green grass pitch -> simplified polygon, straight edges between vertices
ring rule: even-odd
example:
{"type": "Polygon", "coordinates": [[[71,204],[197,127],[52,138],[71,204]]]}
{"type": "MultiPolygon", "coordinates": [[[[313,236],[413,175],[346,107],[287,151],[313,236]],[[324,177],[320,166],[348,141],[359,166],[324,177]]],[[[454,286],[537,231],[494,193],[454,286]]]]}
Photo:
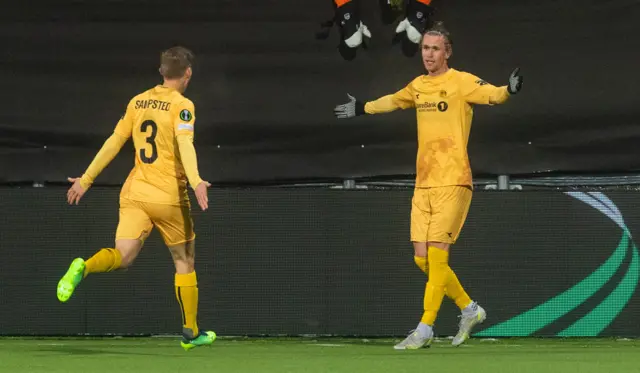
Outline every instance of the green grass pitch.
{"type": "Polygon", "coordinates": [[[220,338],[210,347],[198,348],[188,352],[182,351],[177,338],[0,338],[0,372],[57,373],[149,372],[158,373],[201,372],[262,372],[271,373],[302,372],[306,373],[325,372],[339,373],[372,372],[481,372],[501,373],[579,372],[583,373],[640,372],[640,340],[618,339],[505,339],[493,340],[473,339],[458,348],[451,347],[449,340],[438,340],[429,348],[412,351],[394,351],[392,345],[399,340],[387,339],[297,338],[220,338]]]}

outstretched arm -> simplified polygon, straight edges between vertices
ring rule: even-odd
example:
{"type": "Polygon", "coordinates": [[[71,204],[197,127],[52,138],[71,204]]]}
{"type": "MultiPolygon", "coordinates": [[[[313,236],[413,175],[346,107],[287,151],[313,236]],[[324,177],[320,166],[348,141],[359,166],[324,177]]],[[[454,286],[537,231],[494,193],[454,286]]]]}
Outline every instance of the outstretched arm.
{"type": "Polygon", "coordinates": [[[116,133],[114,133],[107,139],[81,178],[68,178],[69,182],[73,183],[67,194],[68,203],[77,205],[87,190],[90,188],[94,181],[101,172],[113,159],[118,153],[127,140],[128,139],[116,133]]]}
{"type": "Polygon", "coordinates": [[[415,106],[411,84],[401,90],[393,94],[384,96],[376,100],[364,103],[356,99],[355,97],[348,95],[350,101],[345,104],[339,105],[334,108],[334,113],[338,119],[344,119],[366,114],[376,114],[392,112],[398,109],[406,109],[415,106]]]}
{"type": "Polygon", "coordinates": [[[404,89],[394,94],[384,96],[378,99],[365,103],[364,109],[367,114],[376,114],[392,112],[398,109],[405,109],[414,107],[413,95],[410,93],[408,88],[404,88],[404,89]]]}
{"type": "Polygon", "coordinates": [[[80,179],[80,185],[85,189],[89,189],[99,174],[103,171],[119,152],[128,139],[114,132],[106,141],[80,179]]]}
{"type": "Polygon", "coordinates": [[[77,178],[68,178],[69,182],[73,183],[67,194],[68,203],[77,205],[84,194],[91,186],[99,174],[103,171],[119,152],[131,135],[132,129],[132,122],[131,111],[128,107],[125,113],[118,123],[113,133],[105,142],[89,166],[81,177],[77,178]]]}
{"type": "Polygon", "coordinates": [[[466,101],[472,104],[484,104],[489,105],[502,104],[513,94],[519,92],[522,86],[523,78],[518,74],[520,69],[516,68],[509,77],[509,83],[505,86],[497,87],[473,75],[468,74],[463,78],[462,85],[462,91],[465,97],[466,101]]]}

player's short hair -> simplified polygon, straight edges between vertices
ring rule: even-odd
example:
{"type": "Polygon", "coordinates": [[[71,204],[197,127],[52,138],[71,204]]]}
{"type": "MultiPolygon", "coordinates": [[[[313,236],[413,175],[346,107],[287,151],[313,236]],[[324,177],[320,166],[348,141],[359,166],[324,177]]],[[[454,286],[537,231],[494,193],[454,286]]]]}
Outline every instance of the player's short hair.
{"type": "Polygon", "coordinates": [[[444,26],[444,22],[440,21],[436,21],[431,28],[424,33],[421,41],[421,45],[425,35],[436,36],[440,36],[444,38],[445,48],[447,52],[451,53],[452,49],[452,41],[451,36],[448,30],[444,26]]]}
{"type": "Polygon", "coordinates": [[[160,74],[167,79],[178,79],[184,76],[187,69],[192,66],[195,57],[192,51],[182,46],[176,46],[166,50],[161,54],[160,69],[160,74]]]}

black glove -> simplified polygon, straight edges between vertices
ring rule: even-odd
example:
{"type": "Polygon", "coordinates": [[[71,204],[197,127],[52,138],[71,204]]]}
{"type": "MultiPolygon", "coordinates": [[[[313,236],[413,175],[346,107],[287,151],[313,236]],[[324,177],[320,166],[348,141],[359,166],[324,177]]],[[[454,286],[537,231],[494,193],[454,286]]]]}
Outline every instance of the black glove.
{"type": "Polygon", "coordinates": [[[337,8],[336,9],[336,22],[340,28],[341,40],[350,48],[356,48],[362,44],[363,40],[363,36],[371,38],[371,34],[366,25],[361,21],[357,4],[357,0],[352,0],[347,3],[337,8]]]}
{"type": "Polygon", "coordinates": [[[422,36],[427,29],[431,24],[431,20],[433,13],[433,8],[430,6],[416,0],[408,0],[406,6],[405,18],[399,23],[396,29],[396,35],[406,31],[407,38],[415,44],[419,43],[422,36]]]}
{"type": "Polygon", "coordinates": [[[521,90],[523,82],[523,77],[519,75],[519,69],[521,68],[516,68],[511,74],[509,78],[508,91],[511,94],[515,94],[519,92],[521,90]]]}
{"type": "Polygon", "coordinates": [[[335,116],[339,119],[344,119],[366,114],[364,109],[365,105],[363,102],[359,101],[354,97],[349,94],[347,94],[350,100],[349,102],[344,104],[338,105],[334,108],[334,112],[335,116]]]}

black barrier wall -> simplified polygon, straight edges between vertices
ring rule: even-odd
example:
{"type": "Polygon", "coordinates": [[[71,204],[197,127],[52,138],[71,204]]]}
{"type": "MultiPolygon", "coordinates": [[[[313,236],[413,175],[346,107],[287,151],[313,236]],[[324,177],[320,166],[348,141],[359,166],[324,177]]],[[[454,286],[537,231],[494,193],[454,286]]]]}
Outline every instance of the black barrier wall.
{"type": "MultiPolygon", "coordinates": [[[[196,143],[201,174],[211,182],[265,183],[277,181],[407,176],[415,173],[416,127],[414,110],[342,121],[334,119],[332,107],[347,101],[347,92],[362,100],[371,100],[400,90],[423,71],[419,56],[407,59],[392,42],[397,22],[383,26],[377,0],[362,1],[362,16],[373,35],[367,50],[359,50],[356,60],[345,62],[337,52],[338,32],[335,28],[328,41],[315,40],[320,23],[331,16],[331,0],[228,1],[214,0],[182,2],[157,0],[152,3],[137,1],[60,1],[50,2],[5,2],[0,13],[0,78],[11,90],[3,93],[0,115],[0,182],[66,182],[66,176],[82,173],[122,115],[128,101],[135,95],[161,82],[157,71],[160,50],[179,43],[192,48],[198,57],[193,80],[186,94],[196,104],[196,143]]],[[[640,107],[637,103],[640,51],[640,6],[633,0],[584,1],[435,0],[437,17],[449,27],[455,44],[450,66],[472,73],[495,85],[505,85],[512,70],[519,66],[524,77],[523,91],[503,105],[492,107],[476,106],[469,149],[474,175],[522,174],[556,172],[612,172],[640,170],[640,107]]],[[[96,182],[113,185],[121,183],[134,161],[129,143],[96,182]]]]}
{"type": "MultiPolygon", "coordinates": [[[[197,269],[200,292],[200,324],[223,335],[285,335],[314,334],[379,336],[400,335],[415,327],[421,315],[425,276],[415,267],[408,237],[411,190],[363,191],[254,189],[227,190],[213,189],[210,194],[211,209],[205,213],[194,212],[197,234],[197,269]]],[[[452,249],[451,264],[471,296],[488,310],[488,321],[477,330],[480,336],[530,335],[535,336],[639,336],[640,301],[636,295],[639,271],[638,253],[632,234],[640,229],[640,196],[635,192],[589,193],[535,192],[481,192],[476,191],[469,216],[459,243],[452,249]]],[[[23,189],[0,188],[1,233],[0,290],[0,334],[172,334],[180,332],[180,312],[174,297],[172,262],[154,231],[134,266],[126,272],[91,275],[67,304],[59,304],[55,295],[56,283],[74,256],[87,257],[100,248],[111,246],[118,216],[118,189],[93,188],[79,206],[66,206],[64,188],[23,189]]],[[[446,298],[435,327],[438,335],[450,335],[456,331],[458,310],[446,298]]]]}

